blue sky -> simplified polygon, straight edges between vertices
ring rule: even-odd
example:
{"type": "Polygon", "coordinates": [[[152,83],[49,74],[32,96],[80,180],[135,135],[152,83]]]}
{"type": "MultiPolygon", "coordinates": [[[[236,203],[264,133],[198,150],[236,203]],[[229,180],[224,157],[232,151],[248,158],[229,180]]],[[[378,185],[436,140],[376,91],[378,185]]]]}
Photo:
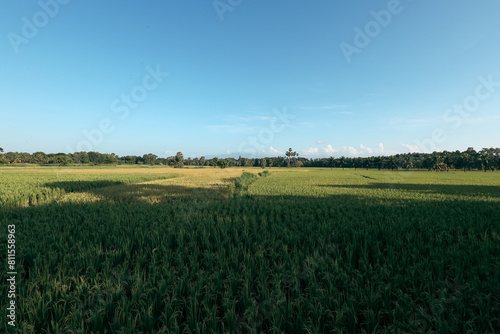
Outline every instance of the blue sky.
{"type": "Polygon", "coordinates": [[[6,151],[49,152],[97,151],[122,155],[140,155],[151,152],[163,157],[182,151],[186,157],[222,155],[277,156],[291,147],[304,157],[365,156],[416,151],[451,150],[500,146],[500,19],[500,1],[396,1],[318,1],[313,4],[303,1],[226,0],[197,2],[178,1],[80,1],[72,0],[12,1],[0,0],[0,110],[2,122],[0,144],[6,151]]]}

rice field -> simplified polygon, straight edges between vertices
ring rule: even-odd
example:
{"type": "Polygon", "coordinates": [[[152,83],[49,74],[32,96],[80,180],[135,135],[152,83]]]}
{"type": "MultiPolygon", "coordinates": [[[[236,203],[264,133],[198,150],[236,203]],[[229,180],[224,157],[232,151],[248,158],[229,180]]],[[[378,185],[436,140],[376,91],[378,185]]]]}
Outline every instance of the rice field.
{"type": "MultiPolygon", "coordinates": [[[[18,333],[438,333],[500,333],[500,174],[479,172],[439,172],[296,168],[270,169],[268,174],[259,168],[99,168],[0,168],[0,239],[6,249],[7,225],[16,224],[17,309],[16,328],[18,333]]],[[[7,323],[7,283],[0,286],[1,328],[6,333],[15,333],[7,323]]],[[[7,263],[7,252],[0,252],[1,263],[7,263]]],[[[2,283],[8,278],[6,269],[0,272],[2,283]]]]}

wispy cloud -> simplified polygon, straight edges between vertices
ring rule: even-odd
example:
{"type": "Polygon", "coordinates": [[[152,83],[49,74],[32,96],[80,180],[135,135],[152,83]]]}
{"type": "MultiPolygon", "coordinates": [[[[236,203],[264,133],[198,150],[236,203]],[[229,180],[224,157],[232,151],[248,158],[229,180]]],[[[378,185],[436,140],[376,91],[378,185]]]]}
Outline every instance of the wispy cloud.
{"type": "Polygon", "coordinates": [[[358,147],[348,146],[338,147],[334,147],[330,144],[323,147],[311,147],[306,149],[301,152],[303,156],[308,157],[315,157],[334,156],[332,155],[339,156],[343,155],[346,156],[357,157],[379,155],[388,155],[398,153],[394,151],[389,150],[384,147],[383,143],[379,143],[376,147],[370,147],[362,145],[362,144],[358,147]]]}
{"type": "Polygon", "coordinates": [[[488,117],[469,118],[464,119],[463,122],[465,124],[483,124],[488,123],[488,124],[500,122],[500,116],[486,116],[488,117]]]}
{"type": "Polygon", "coordinates": [[[315,127],[315,123],[311,122],[301,122],[297,123],[296,127],[302,127],[311,128],[315,127]]]}
{"type": "Polygon", "coordinates": [[[269,122],[274,121],[282,121],[276,115],[257,111],[248,111],[241,114],[228,114],[217,117],[222,124],[213,124],[207,125],[204,127],[213,132],[219,132],[231,134],[249,134],[257,132],[265,126],[268,126],[269,122]]]}
{"type": "Polygon", "coordinates": [[[283,152],[276,149],[272,147],[270,147],[268,151],[269,153],[281,155],[284,154],[283,152]]]}
{"type": "Polygon", "coordinates": [[[479,32],[475,33],[470,32],[463,36],[463,40],[467,42],[463,44],[461,52],[463,52],[471,49],[477,45],[480,41],[482,41],[487,33],[487,31],[484,26],[483,26],[481,30],[479,32]]]}
{"type": "Polygon", "coordinates": [[[244,116],[240,115],[226,115],[221,118],[227,121],[240,121],[244,122],[261,121],[268,121],[272,119],[275,119],[276,117],[260,114],[254,115],[248,115],[244,116]]]}
{"type": "Polygon", "coordinates": [[[440,121],[439,117],[431,117],[427,118],[393,118],[388,121],[389,125],[396,126],[401,127],[399,126],[421,127],[427,127],[435,125],[440,121]]]}
{"type": "Polygon", "coordinates": [[[249,126],[245,124],[235,124],[231,125],[225,124],[217,124],[215,125],[207,125],[206,128],[211,131],[214,132],[220,133],[239,134],[249,134],[256,131],[256,127],[249,126]]]}
{"type": "Polygon", "coordinates": [[[300,110],[315,111],[330,111],[334,110],[345,109],[349,107],[348,105],[342,104],[326,104],[322,105],[308,105],[296,106],[295,108],[300,110]]]}
{"type": "Polygon", "coordinates": [[[406,148],[410,153],[415,153],[413,152],[420,153],[422,152],[418,145],[404,144],[402,144],[402,147],[406,148]]]}
{"type": "Polygon", "coordinates": [[[302,151],[302,155],[307,156],[313,156],[318,154],[319,150],[318,148],[312,147],[302,151]]]}

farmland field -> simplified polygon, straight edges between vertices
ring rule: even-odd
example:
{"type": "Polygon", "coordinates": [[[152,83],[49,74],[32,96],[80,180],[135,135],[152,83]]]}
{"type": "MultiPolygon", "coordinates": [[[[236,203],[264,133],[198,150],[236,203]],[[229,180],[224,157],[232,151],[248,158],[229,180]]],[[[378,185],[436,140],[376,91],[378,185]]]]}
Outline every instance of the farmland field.
{"type": "MultiPolygon", "coordinates": [[[[104,168],[62,167],[0,167],[0,239],[5,251],[7,240],[7,225],[15,224],[17,283],[16,287],[17,329],[19,333],[301,333],[491,333],[500,332],[500,173],[464,172],[391,171],[311,168],[269,169],[270,174],[236,180],[244,171],[258,175],[260,168],[210,168],[120,167],[104,168]]],[[[7,334],[7,283],[0,287],[2,315],[0,326],[7,334]]],[[[2,263],[7,264],[7,254],[4,250],[0,255],[2,263]]],[[[0,277],[3,283],[9,277],[3,268],[0,277]]]]}

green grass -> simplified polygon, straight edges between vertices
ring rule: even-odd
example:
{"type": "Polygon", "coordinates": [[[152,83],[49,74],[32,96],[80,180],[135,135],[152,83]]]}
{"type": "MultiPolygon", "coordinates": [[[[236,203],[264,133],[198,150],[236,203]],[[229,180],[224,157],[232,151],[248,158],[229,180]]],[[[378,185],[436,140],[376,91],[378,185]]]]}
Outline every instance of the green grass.
{"type": "MultiPolygon", "coordinates": [[[[16,224],[18,329],[19,333],[217,333],[221,332],[350,333],[494,333],[500,331],[500,209],[499,174],[476,172],[390,172],[369,170],[291,169],[272,169],[269,176],[256,178],[242,175],[242,188],[247,188],[245,196],[221,198],[216,195],[217,189],[163,183],[155,185],[155,192],[176,193],[173,197],[160,197],[156,202],[136,201],[140,194],[151,190],[139,184],[98,184],[126,196],[132,187],[134,195],[127,200],[53,203],[0,211],[0,240],[6,240],[6,224],[16,224]],[[204,200],[192,195],[193,191],[208,198],[204,200]]],[[[59,179],[42,182],[84,182],[72,189],[85,193],[88,179],[74,180],[70,172],[59,179]]],[[[2,179],[7,183],[37,175],[20,170],[2,179]]],[[[91,182],[124,182],[110,175],[91,182]]],[[[5,328],[5,297],[2,297],[1,329],[5,328]]],[[[0,294],[6,297],[6,284],[2,284],[0,294]]],[[[7,256],[2,251],[0,258],[4,264],[7,256]]],[[[5,283],[6,273],[2,270],[0,278],[5,283]]]]}
{"type": "Polygon", "coordinates": [[[252,182],[253,182],[258,178],[255,174],[247,172],[243,172],[241,176],[240,176],[235,179],[234,190],[234,195],[237,196],[241,196],[245,194],[248,190],[248,188],[252,182]]]}
{"type": "Polygon", "coordinates": [[[166,174],[128,173],[126,169],[116,173],[108,173],[106,172],[117,168],[99,168],[91,169],[88,167],[80,168],[35,167],[21,169],[10,167],[0,168],[0,206],[5,207],[12,207],[27,206],[51,201],[56,199],[68,192],[84,191],[99,188],[107,187],[112,185],[131,184],[173,177],[173,175],[166,174]],[[102,173],[95,173],[96,170],[105,171],[102,173]]]}

